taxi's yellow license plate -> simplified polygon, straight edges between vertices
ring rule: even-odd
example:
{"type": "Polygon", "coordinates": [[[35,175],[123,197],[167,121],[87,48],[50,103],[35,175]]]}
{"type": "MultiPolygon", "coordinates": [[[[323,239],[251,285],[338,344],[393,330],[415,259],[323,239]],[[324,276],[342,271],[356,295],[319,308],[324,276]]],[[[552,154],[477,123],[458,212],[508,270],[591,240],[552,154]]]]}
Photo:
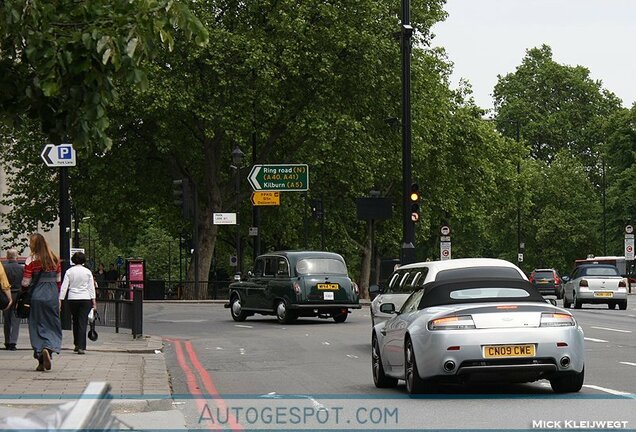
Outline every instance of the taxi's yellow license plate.
{"type": "Polygon", "coordinates": [[[339,288],[339,284],[335,283],[320,283],[316,285],[319,290],[338,290],[339,288]]]}
{"type": "Polygon", "coordinates": [[[613,292],[595,292],[594,295],[596,297],[613,297],[613,292]]]}
{"type": "Polygon", "coordinates": [[[484,358],[499,358],[522,357],[534,357],[536,353],[534,344],[524,344],[520,345],[498,345],[484,346],[483,353],[484,358]]]}

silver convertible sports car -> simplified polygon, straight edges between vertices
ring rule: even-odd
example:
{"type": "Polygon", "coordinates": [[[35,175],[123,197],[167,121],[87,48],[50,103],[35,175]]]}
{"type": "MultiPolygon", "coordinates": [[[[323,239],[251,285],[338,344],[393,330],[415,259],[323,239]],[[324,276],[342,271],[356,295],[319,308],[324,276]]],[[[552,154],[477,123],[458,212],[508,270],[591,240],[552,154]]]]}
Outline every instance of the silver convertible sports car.
{"type": "Polygon", "coordinates": [[[413,292],[398,312],[391,303],[382,304],[383,311],[394,314],[393,318],[374,326],[372,336],[372,366],[374,382],[377,387],[394,387],[400,379],[405,380],[409,394],[431,393],[439,383],[465,383],[485,381],[513,383],[531,382],[542,379],[549,380],[552,388],[556,393],[579,392],[584,382],[584,342],[583,331],[569,312],[548,303],[528,281],[516,279],[467,279],[460,280],[432,282],[413,292]]]}

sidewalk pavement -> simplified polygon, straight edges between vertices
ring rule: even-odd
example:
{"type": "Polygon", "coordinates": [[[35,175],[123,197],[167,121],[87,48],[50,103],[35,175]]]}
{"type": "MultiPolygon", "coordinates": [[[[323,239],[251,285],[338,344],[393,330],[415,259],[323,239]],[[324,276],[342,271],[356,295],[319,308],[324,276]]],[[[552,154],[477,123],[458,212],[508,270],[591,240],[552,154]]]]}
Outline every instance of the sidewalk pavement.
{"type": "Polygon", "coordinates": [[[0,418],[20,416],[31,410],[76,400],[90,382],[104,381],[110,384],[113,397],[111,405],[117,418],[136,429],[181,429],[185,427],[184,416],[172,405],[169,377],[166,366],[161,339],[149,336],[134,340],[128,329],[120,329],[120,333],[115,333],[113,328],[97,327],[99,338],[96,342],[89,341],[85,356],[73,353],[72,331],[64,331],[61,355],[53,355],[51,371],[35,372],[36,364],[30,344],[27,324],[22,324],[16,352],[0,349],[0,418]]]}

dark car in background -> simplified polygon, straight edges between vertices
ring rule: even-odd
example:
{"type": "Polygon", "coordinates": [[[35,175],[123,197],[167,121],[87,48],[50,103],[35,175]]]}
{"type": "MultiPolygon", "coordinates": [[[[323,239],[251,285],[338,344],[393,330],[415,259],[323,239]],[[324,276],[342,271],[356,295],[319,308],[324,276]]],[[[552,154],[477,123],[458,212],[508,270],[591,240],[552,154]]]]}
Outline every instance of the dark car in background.
{"type": "Polygon", "coordinates": [[[561,278],[555,269],[548,268],[546,269],[537,269],[533,270],[529,277],[529,280],[542,295],[554,295],[559,299],[563,299],[563,286],[561,278]]]}
{"type": "Polygon", "coordinates": [[[230,308],[232,318],[236,321],[243,321],[248,317],[256,313],[264,315],[275,315],[280,323],[289,323],[300,317],[309,317],[332,318],[336,322],[340,323],[346,320],[350,309],[360,309],[358,286],[349,278],[345,261],[339,254],[319,251],[280,251],[261,255],[255,260],[254,267],[247,280],[231,284],[229,288],[229,303],[225,306],[230,308]]]}

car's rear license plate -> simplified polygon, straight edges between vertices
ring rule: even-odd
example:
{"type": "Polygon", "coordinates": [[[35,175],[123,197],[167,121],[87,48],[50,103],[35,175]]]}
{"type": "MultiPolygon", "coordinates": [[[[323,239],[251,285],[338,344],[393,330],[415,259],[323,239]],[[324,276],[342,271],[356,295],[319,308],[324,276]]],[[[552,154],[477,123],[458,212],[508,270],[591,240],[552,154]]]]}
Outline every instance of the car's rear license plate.
{"type": "Polygon", "coordinates": [[[339,288],[339,284],[335,283],[320,283],[316,285],[319,290],[338,290],[339,288]]]}
{"type": "Polygon", "coordinates": [[[536,353],[534,344],[525,344],[521,345],[498,345],[484,346],[483,353],[484,358],[498,358],[521,357],[534,357],[536,353]]]}
{"type": "Polygon", "coordinates": [[[596,297],[613,297],[613,292],[595,292],[594,295],[596,297]]]}
{"type": "Polygon", "coordinates": [[[323,299],[326,300],[334,300],[334,292],[330,291],[323,293],[323,299]]]}

